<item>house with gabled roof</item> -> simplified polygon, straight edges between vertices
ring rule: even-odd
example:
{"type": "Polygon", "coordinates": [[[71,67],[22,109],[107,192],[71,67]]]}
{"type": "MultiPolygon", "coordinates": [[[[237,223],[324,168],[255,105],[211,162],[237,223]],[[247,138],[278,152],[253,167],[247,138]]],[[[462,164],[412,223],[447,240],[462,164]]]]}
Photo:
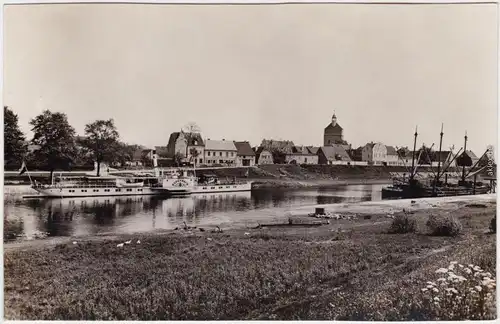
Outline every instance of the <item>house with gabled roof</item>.
{"type": "Polygon", "coordinates": [[[462,167],[462,166],[471,167],[473,166],[480,160],[474,152],[470,150],[467,150],[461,154],[456,160],[456,165],[462,167]]]}
{"type": "Polygon", "coordinates": [[[178,132],[173,132],[170,136],[169,141],[167,145],[167,157],[173,158],[177,155],[182,156],[182,162],[190,164],[200,164],[204,163],[204,150],[205,144],[202,137],[200,133],[186,133],[182,131],[178,132]]]}
{"type": "Polygon", "coordinates": [[[255,153],[252,149],[248,141],[235,141],[234,143],[237,150],[237,154],[236,165],[239,166],[251,166],[255,165],[255,153]]]}
{"type": "Polygon", "coordinates": [[[273,156],[271,152],[265,148],[261,146],[253,148],[253,149],[255,153],[255,162],[257,165],[274,164],[273,156]]]}
{"type": "Polygon", "coordinates": [[[318,164],[334,164],[340,162],[351,162],[351,158],[345,149],[343,145],[339,144],[332,144],[325,146],[321,147],[318,152],[318,164]]]}
{"type": "Polygon", "coordinates": [[[362,154],[362,160],[370,163],[377,164],[382,164],[386,162],[387,158],[387,147],[381,143],[377,143],[371,142],[372,143],[368,143],[363,147],[362,154]]]}
{"type": "Polygon", "coordinates": [[[233,166],[237,164],[237,149],[233,141],[219,140],[212,140],[208,139],[205,141],[204,152],[204,164],[210,165],[233,166]]]}
{"type": "Polygon", "coordinates": [[[318,158],[317,154],[312,153],[307,147],[303,146],[292,146],[290,152],[286,154],[285,158],[285,162],[288,164],[318,164],[318,158]]]}
{"type": "Polygon", "coordinates": [[[386,145],[386,161],[387,165],[397,165],[402,163],[399,158],[399,156],[395,147],[386,145]]]}

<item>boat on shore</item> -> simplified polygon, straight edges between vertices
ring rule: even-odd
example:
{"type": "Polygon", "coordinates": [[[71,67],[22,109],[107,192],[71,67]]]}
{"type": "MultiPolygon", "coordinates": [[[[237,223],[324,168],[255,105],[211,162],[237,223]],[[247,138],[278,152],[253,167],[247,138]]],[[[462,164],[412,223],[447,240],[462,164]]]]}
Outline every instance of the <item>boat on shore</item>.
{"type": "MultiPolygon", "coordinates": [[[[459,155],[462,150],[462,148],[455,154],[452,160],[445,165],[443,160],[443,169],[441,172],[441,162],[439,158],[438,163],[438,169],[433,178],[427,180],[418,179],[417,176],[423,150],[421,150],[417,159],[418,163],[415,167],[416,142],[418,134],[415,129],[414,140],[414,147],[412,155],[412,164],[408,171],[410,177],[401,179],[396,178],[391,186],[382,188],[382,199],[400,199],[417,198],[436,197],[486,194],[494,191],[493,182],[489,185],[477,180],[477,176],[484,168],[474,171],[480,160],[489,152],[487,150],[476,163],[466,173],[465,166],[463,169],[461,179],[456,183],[450,183],[446,172],[459,155]],[[466,179],[473,177],[473,182],[466,179]],[[443,175],[445,180],[442,181],[443,175]]],[[[440,139],[440,143],[438,156],[440,157],[442,144],[443,130],[441,127],[440,139]]],[[[465,134],[465,143],[464,148],[466,148],[467,138],[465,134]]],[[[405,160],[399,155],[400,160],[405,160]]]]}

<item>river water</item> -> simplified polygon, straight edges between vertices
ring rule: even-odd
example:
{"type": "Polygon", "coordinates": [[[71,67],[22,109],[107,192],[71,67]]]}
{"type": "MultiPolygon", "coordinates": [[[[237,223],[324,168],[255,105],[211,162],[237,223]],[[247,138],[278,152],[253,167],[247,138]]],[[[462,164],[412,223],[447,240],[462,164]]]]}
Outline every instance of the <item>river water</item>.
{"type": "Polygon", "coordinates": [[[314,211],[312,205],[381,200],[381,189],[384,185],[341,185],[327,188],[294,190],[286,189],[276,189],[256,190],[251,192],[203,194],[182,198],[165,198],[145,196],[141,197],[123,197],[44,199],[23,199],[21,194],[4,194],[4,216],[15,224],[19,235],[29,239],[36,237],[40,233],[54,237],[61,236],[90,235],[108,233],[117,234],[152,231],[158,229],[173,229],[180,226],[185,222],[190,226],[202,227],[209,229],[218,226],[225,228],[252,226],[261,223],[287,219],[287,213],[291,208],[311,205],[311,211],[314,211]]]}

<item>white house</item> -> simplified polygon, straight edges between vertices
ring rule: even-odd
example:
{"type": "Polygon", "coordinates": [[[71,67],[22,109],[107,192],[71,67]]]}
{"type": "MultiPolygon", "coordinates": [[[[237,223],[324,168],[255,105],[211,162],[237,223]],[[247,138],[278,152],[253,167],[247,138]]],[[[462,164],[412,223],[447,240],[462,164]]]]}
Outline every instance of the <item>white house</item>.
{"type": "Polygon", "coordinates": [[[204,164],[209,165],[222,165],[226,166],[230,165],[233,166],[237,164],[237,149],[233,141],[219,140],[212,140],[208,139],[205,141],[204,154],[204,164]]]}
{"type": "Polygon", "coordinates": [[[373,143],[368,143],[363,147],[362,152],[362,161],[373,162],[371,163],[378,164],[382,164],[387,161],[387,150],[386,146],[381,143],[375,143],[371,142],[373,143]]]}

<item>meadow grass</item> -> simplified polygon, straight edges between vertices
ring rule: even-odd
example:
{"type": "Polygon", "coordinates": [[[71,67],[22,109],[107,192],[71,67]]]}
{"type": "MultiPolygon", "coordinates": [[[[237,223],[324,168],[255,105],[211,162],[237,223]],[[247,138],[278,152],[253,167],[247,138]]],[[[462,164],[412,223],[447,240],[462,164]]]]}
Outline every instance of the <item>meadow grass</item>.
{"type": "MultiPolygon", "coordinates": [[[[463,223],[462,234],[456,237],[440,237],[428,235],[425,225],[429,213],[416,213],[417,229],[415,233],[387,234],[390,223],[352,228],[347,236],[334,234],[326,226],[301,230],[251,230],[249,235],[239,231],[226,231],[222,234],[204,233],[171,233],[163,235],[134,235],[132,242],[121,247],[116,245],[132,238],[126,235],[118,240],[79,241],[37,248],[7,250],[4,255],[5,273],[5,315],[7,319],[44,320],[194,320],[265,319],[409,320],[444,319],[454,316],[437,311],[435,304],[429,303],[421,290],[428,281],[435,280],[435,269],[448,266],[450,261],[476,265],[486,272],[495,273],[495,235],[486,234],[495,206],[484,209],[463,208],[453,214],[463,223]]],[[[480,319],[490,319],[495,317],[496,310],[489,307],[480,319]]]]}

